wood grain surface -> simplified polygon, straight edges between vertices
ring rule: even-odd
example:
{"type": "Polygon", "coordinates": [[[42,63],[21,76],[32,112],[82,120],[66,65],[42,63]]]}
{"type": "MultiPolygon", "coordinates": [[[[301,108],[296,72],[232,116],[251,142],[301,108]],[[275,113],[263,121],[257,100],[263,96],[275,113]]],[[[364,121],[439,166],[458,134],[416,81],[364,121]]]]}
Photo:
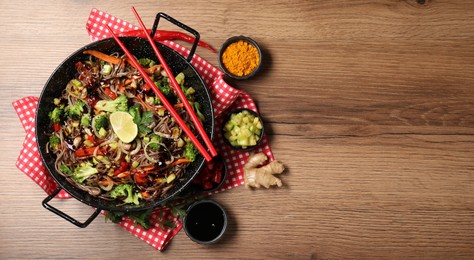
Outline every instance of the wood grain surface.
{"type": "MultiPolygon", "coordinates": [[[[217,48],[229,37],[242,34],[254,38],[264,49],[264,68],[257,77],[244,81],[228,81],[233,86],[246,91],[258,102],[275,157],[286,165],[287,171],[281,177],[285,185],[281,189],[251,190],[241,187],[214,196],[230,213],[230,227],[221,243],[210,246],[196,245],[181,231],[162,253],[118,227],[99,218],[85,229],[79,229],[41,207],[45,193],[15,167],[25,134],[11,105],[12,101],[27,96],[38,96],[51,71],[72,52],[90,42],[84,26],[90,10],[94,7],[133,22],[131,4],[124,1],[10,1],[0,0],[0,101],[0,155],[0,259],[146,259],[159,258],[182,259],[350,259],[474,259],[474,1],[441,0],[319,1],[246,1],[137,1],[133,3],[147,24],[151,24],[158,10],[167,13],[200,31],[202,38],[217,48]]],[[[79,202],[68,200],[53,202],[79,219],[85,219],[93,210],[79,202]]],[[[198,54],[217,66],[217,55],[199,47],[198,54]]],[[[175,29],[170,25],[164,24],[163,29],[175,29]]]]}

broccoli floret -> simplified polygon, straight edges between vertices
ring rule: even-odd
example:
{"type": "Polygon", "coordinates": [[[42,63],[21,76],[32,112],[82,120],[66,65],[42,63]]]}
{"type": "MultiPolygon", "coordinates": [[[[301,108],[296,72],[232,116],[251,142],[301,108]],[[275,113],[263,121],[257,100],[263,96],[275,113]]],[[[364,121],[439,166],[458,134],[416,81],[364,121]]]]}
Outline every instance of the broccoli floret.
{"type": "Polygon", "coordinates": [[[80,118],[83,111],[84,111],[83,106],[84,106],[84,102],[80,100],[78,100],[75,104],[67,106],[65,110],[67,114],[70,118],[77,119],[79,119],[80,118]]]}
{"type": "Polygon", "coordinates": [[[150,149],[155,151],[159,150],[160,144],[161,143],[163,142],[163,138],[161,136],[153,134],[150,138],[150,144],[148,146],[150,149]]]}
{"type": "Polygon", "coordinates": [[[51,148],[54,150],[58,150],[60,145],[60,141],[59,137],[58,137],[55,135],[51,135],[49,139],[49,143],[51,148]]]}
{"type": "Polygon", "coordinates": [[[163,80],[161,82],[157,81],[154,82],[156,86],[157,86],[161,93],[167,97],[171,97],[172,92],[171,91],[171,87],[170,89],[168,78],[163,78],[163,80]]]}
{"type": "Polygon", "coordinates": [[[85,127],[89,127],[90,125],[91,120],[90,119],[90,115],[88,114],[84,114],[81,119],[81,125],[85,127]]]}
{"type": "Polygon", "coordinates": [[[159,87],[159,89],[162,93],[164,95],[167,97],[168,97],[172,94],[171,89],[169,86],[169,84],[161,84],[159,87]]]}
{"type": "Polygon", "coordinates": [[[191,161],[194,161],[198,152],[197,148],[196,148],[192,142],[187,142],[185,146],[185,157],[191,161]]]}
{"type": "Polygon", "coordinates": [[[62,106],[56,107],[48,114],[51,120],[55,123],[59,123],[61,120],[63,116],[64,112],[64,105],[60,105],[62,106]]]}
{"type": "Polygon", "coordinates": [[[91,176],[98,173],[98,171],[97,169],[93,167],[91,163],[84,163],[86,164],[82,164],[76,168],[75,168],[74,172],[71,177],[73,179],[79,183],[81,183],[86,179],[91,176]]]}
{"type": "Polygon", "coordinates": [[[95,120],[95,124],[94,126],[100,137],[105,137],[107,134],[107,130],[109,126],[109,122],[107,116],[104,114],[100,114],[95,120]]]}
{"type": "Polygon", "coordinates": [[[150,67],[154,65],[155,65],[155,61],[152,60],[148,58],[140,58],[138,61],[141,66],[146,66],[150,67]]]}
{"type": "Polygon", "coordinates": [[[125,95],[121,95],[114,100],[99,100],[94,107],[96,109],[109,112],[124,111],[128,111],[128,99],[125,95]]]}
{"type": "Polygon", "coordinates": [[[67,165],[63,164],[60,167],[60,171],[65,174],[67,175],[71,175],[72,173],[72,171],[67,165]]]}
{"type": "Polygon", "coordinates": [[[123,200],[124,202],[128,203],[132,203],[136,205],[140,204],[139,203],[139,198],[141,198],[141,194],[139,193],[135,193],[134,190],[134,186],[130,184],[126,183],[128,184],[122,184],[116,187],[111,191],[110,196],[112,198],[119,198],[123,200]]]}
{"type": "Polygon", "coordinates": [[[105,130],[107,130],[109,124],[107,116],[104,114],[100,115],[95,119],[95,126],[94,126],[97,131],[100,131],[101,127],[102,128],[105,130]]]}

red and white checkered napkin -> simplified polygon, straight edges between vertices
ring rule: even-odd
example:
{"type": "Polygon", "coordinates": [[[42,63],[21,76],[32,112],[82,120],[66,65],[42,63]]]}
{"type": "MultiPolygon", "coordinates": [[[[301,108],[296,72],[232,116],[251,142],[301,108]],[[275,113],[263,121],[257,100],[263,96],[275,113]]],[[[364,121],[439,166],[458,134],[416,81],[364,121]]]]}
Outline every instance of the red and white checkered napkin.
{"type": "MultiPolygon", "coordinates": [[[[236,108],[248,108],[258,112],[254,102],[248,94],[240,90],[234,89],[223,80],[223,73],[205,60],[195,54],[191,62],[203,79],[212,99],[216,119],[214,144],[218,153],[224,157],[228,172],[225,182],[219,191],[213,193],[221,192],[242,185],[244,181],[243,167],[251,153],[234,150],[225,144],[221,132],[222,121],[227,111],[236,108]]],[[[58,186],[44,167],[37,148],[35,128],[35,112],[38,101],[38,97],[26,97],[12,103],[26,132],[26,137],[16,164],[18,168],[40,186],[47,194],[51,194],[58,186]]],[[[137,237],[159,250],[163,249],[166,245],[182,228],[182,224],[167,208],[156,208],[151,215],[152,227],[148,230],[144,230],[139,226],[134,226],[133,221],[125,217],[119,225],[137,237]],[[173,220],[175,227],[161,230],[158,223],[160,221],[173,220]]],[[[106,23],[117,32],[139,29],[137,27],[97,9],[92,9],[86,25],[87,30],[93,41],[112,36],[103,28],[106,23]]],[[[273,156],[267,140],[266,135],[261,144],[254,152],[264,152],[273,161],[273,156]]],[[[189,50],[172,41],[164,41],[163,43],[185,56],[189,55],[189,50]]],[[[56,198],[71,198],[68,193],[61,191],[56,198]]]]}

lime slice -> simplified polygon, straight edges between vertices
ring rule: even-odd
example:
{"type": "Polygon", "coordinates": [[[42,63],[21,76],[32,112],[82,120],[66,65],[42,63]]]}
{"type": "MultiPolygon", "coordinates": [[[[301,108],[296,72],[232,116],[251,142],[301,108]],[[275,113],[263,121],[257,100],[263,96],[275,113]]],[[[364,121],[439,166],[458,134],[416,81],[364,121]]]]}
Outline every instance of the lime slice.
{"type": "Polygon", "coordinates": [[[130,143],[134,140],[138,133],[138,129],[137,125],[133,121],[133,117],[129,113],[121,111],[116,111],[118,112],[113,112],[110,116],[110,122],[113,130],[117,136],[120,140],[126,143],[130,143]]]}

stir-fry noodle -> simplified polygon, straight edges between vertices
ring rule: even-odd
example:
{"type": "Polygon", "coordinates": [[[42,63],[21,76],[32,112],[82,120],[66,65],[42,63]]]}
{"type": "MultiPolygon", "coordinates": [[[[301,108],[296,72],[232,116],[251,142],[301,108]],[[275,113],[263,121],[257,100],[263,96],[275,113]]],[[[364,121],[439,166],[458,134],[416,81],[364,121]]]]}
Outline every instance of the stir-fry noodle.
{"type": "MultiPolygon", "coordinates": [[[[181,177],[186,166],[196,158],[197,150],[155,95],[152,89],[144,81],[138,70],[127,61],[127,57],[114,53],[109,55],[89,50],[87,59],[76,63],[77,74],[70,80],[61,95],[54,99],[54,109],[48,113],[55,130],[49,134],[48,152],[56,154],[55,168],[58,172],[65,176],[70,183],[94,196],[109,200],[119,200],[126,204],[138,205],[142,202],[167,196],[168,192],[181,177]]],[[[147,58],[142,58],[138,60],[160,90],[174,106],[177,111],[193,132],[197,132],[188,114],[183,107],[181,102],[168,82],[168,77],[160,65],[147,58]]],[[[180,73],[175,77],[201,120],[205,120],[199,110],[199,105],[194,99],[194,89],[185,82],[184,74],[180,73]]]]}

